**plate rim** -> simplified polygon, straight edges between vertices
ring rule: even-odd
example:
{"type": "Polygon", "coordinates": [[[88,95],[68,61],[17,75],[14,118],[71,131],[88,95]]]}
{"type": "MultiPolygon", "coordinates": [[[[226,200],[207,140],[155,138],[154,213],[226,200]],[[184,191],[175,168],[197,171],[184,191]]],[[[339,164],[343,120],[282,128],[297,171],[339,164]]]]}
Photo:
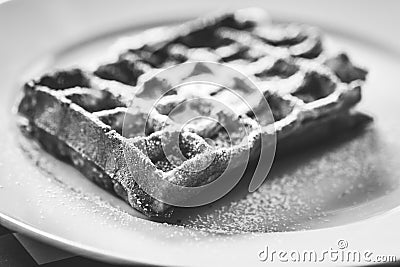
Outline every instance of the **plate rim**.
{"type": "MultiPolygon", "coordinates": [[[[52,234],[33,227],[26,223],[0,212],[0,222],[5,224],[12,228],[16,227],[18,231],[52,244],[59,247],[66,248],[71,251],[76,252],[75,249],[83,250],[87,252],[89,257],[92,256],[97,259],[101,258],[103,260],[111,262],[128,263],[140,263],[131,259],[133,258],[126,258],[119,256],[111,255],[104,251],[100,251],[95,248],[86,247],[73,241],[66,240],[61,237],[52,235],[52,234]]],[[[362,224],[368,223],[371,221],[385,221],[387,222],[395,218],[397,222],[400,222],[400,206],[384,213],[378,218],[371,218],[357,222],[349,223],[353,226],[349,228],[355,229],[362,224]]],[[[335,226],[328,229],[325,228],[310,230],[306,232],[318,232],[317,234],[322,231],[346,227],[349,225],[340,226],[335,226]]],[[[289,234],[287,233],[264,233],[262,235],[280,235],[284,236],[289,234]]],[[[152,262],[149,261],[145,263],[157,264],[164,263],[158,261],[152,262]]],[[[17,2],[22,5],[28,0],[18,0],[17,2]]],[[[298,233],[303,235],[302,231],[294,231],[289,233],[291,234],[298,233]]],[[[6,2],[0,5],[0,10],[4,4],[5,5],[12,2],[6,2]]],[[[396,51],[396,55],[400,55],[400,51],[396,51]]],[[[373,230],[370,225],[367,229],[373,230]]],[[[396,255],[400,256],[400,252],[396,255]]],[[[400,240],[400,234],[399,238],[396,240],[400,240]]],[[[396,231],[396,228],[392,229],[396,231]]]]}

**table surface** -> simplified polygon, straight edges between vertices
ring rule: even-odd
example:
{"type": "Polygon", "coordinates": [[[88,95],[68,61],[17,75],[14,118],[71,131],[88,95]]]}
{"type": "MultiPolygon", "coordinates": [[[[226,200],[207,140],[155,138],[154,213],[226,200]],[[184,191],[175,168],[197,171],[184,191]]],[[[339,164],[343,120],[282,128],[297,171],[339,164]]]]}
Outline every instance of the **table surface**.
{"type": "Polygon", "coordinates": [[[33,267],[37,266],[50,267],[76,266],[95,267],[105,267],[118,266],[97,261],[78,256],[44,244],[14,232],[0,225],[0,267],[33,267]]]}

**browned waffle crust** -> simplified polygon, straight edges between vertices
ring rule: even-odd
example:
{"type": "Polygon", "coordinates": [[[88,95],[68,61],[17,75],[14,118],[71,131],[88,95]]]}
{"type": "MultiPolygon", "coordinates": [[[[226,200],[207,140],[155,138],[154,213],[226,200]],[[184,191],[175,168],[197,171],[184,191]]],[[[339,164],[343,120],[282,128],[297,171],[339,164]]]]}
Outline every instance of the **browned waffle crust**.
{"type": "MultiPolygon", "coordinates": [[[[276,122],[255,120],[250,111],[232,119],[245,124],[250,133],[249,147],[251,155],[255,155],[260,147],[260,136],[275,133],[279,143],[293,145],[302,136],[312,137],[328,131],[354,127],[361,115],[354,115],[350,110],[361,98],[361,86],[367,72],[353,65],[345,54],[330,55],[325,52],[319,33],[313,28],[302,25],[281,25],[275,24],[259,25],[252,12],[243,10],[237,12],[197,20],[181,25],[152,30],[132,38],[128,43],[128,48],[121,50],[116,60],[100,66],[94,71],[75,69],[56,71],[26,83],[23,98],[19,106],[19,113],[25,118],[24,129],[48,151],[59,158],[70,162],[86,176],[104,188],[114,192],[136,209],[149,216],[165,216],[171,210],[170,206],[152,198],[135,181],[137,177],[157,177],[182,186],[199,186],[215,179],[226,169],[228,158],[227,153],[234,156],[244,152],[238,141],[226,141],[226,133],[217,127],[211,129],[194,129],[180,133],[179,145],[187,160],[177,166],[170,163],[162,151],[160,140],[172,133],[160,128],[160,117],[168,115],[168,111],[183,100],[180,91],[171,92],[163,103],[158,104],[156,115],[146,127],[146,135],[133,128],[122,136],[122,123],[132,97],[140,101],[147,89],[133,96],[134,89],[148,72],[192,60],[205,60],[234,64],[251,78],[263,92],[271,108],[276,122]],[[210,165],[201,172],[190,172],[188,167],[195,166],[210,154],[216,156],[210,165]],[[214,143],[210,145],[204,138],[212,139],[214,143]],[[127,161],[136,168],[128,168],[127,161]]],[[[229,98],[223,90],[208,92],[209,97],[219,100],[229,98]]],[[[144,122],[144,114],[129,115],[137,126],[144,122]]]]}

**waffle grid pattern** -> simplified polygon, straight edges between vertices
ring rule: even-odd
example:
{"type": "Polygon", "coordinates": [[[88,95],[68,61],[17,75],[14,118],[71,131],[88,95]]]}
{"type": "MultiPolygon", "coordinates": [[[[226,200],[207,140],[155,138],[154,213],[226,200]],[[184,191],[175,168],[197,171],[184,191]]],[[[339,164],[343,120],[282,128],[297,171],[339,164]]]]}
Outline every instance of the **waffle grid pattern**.
{"type": "MultiPolygon", "coordinates": [[[[28,82],[24,88],[24,96],[18,109],[25,119],[22,123],[24,131],[40,142],[46,150],[62,159],[69,161],[87,177],[126,200],[131,206],[149,216],[166,216],[170,210],[170,206],[152,198],[137,185],[134,177],[154,177],[184,186],[198,186],[214,181],[225,169],[231,157],[238,157],[247,149],[253,156],[260,147],[260,136],[276,134],[278,141],[287,139],[304,129],[305,125],[318,124],[318,120],[347,113],[361,98],[361,86],[366,74],[364,70],[353,65],[345,54],[331,56],[324,51],[322,39],[316,29],[301,25],[260,24],[251,11],[241,10],[236,12],[190,22],[182,25],[153,29],[124,41],[125,48],[120,51],[116,60],[102,65],[93,71],[78,69],[57,71],[28,82]],[[187,91],[174,89],[161,99],[151,114],[138,113],[132,114],[126,112],[133,102],[145,99],[149,94],[164,95],[164,80],[148,79],[153,73],[176,64],[198,60],[223,63],[238,69],[249,77],[261,90],[267,100],[275,120],[255,116],[254,112],[264,109],[256,104],[250,110],[236,100],[223,88],[217,86],[202,90],[187,91]],[[238,131],[234,140],[226,140],[226,134],[219,124],[191,125],[184,131],[179,133],[179,146],[187,160],[174,164],[164,155],[161,142],[172,134],[162,126],[175,123],[168,115],[175,107],[184,102],[204,95],[217,101],[222,101],[232,108],[242,110],[238,118],[222,112],[218,114],[220,120],[244,124],[249,133],[247,142],[243,145],[243,133],[238,131]],[[208,167],[199,172],[187,171],[194,168],[212,154],[214,159],[208,167]],[[135,166],[135,172],[127,166],[126,160],[135,166]],[[125,115],[125,129],[123,133],[123,123],[125,115]]],[[[197,63],[193,76],[209,71],[205,65],[197,63]]],[[[213,106],[204,111],[205,103],[194,102],[206,115],[213,106]]],[[[239,95],[247,97],[247,91],[236,90],[239,95]]],[[[242,88],[239,80],[234,88],[242,88]]]]}

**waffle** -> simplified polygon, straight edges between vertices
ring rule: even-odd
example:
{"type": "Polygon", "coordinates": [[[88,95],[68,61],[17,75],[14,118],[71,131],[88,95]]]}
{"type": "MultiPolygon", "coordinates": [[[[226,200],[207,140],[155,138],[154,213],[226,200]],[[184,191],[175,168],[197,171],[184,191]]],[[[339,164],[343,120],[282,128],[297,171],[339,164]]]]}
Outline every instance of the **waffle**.
{"type": "MultiPolygon", "coordinates": [[[[362,116],[351,109],[361,98],[361,87],[367,73],[364,69],[354,66],[346,54],[330,54],[324,50],[322,37],[316,29],[305,25],[264,23],[259,11],[241,10],[235,12],[194,20],[181,25],[152,29],[124,40],[115,58],[91,70],[80,68],[53,71],[26,83],[24,87],[24,95],[19,105],[23,132],[40,143],[45,150],[63,160],[69,162],[91,180],[122,198],[134,208],[150,217],[164,217],[172,213],[173,207],[155,199],[145,192],[136,181],[141,177],[160,179],[185,187],[195,187],[209,183],[218,178],[227,166],[229,158],[243,153],[242,141],[244,137],[241,131],[236,131],[232,140],[226,138],[226,132],[217,125],[195,124],[179,133],[179,146],[186,159],[177,163],[168,159],[163,152],[160,141],[171,136],[172,132],[161,126],[167,121],[168,113],[176,106],[186,100],[206,95],[211,99],[224,102],[241,111],[240,117],[221,113],[220,119],[244,124],[248,133],[247,150],[253,158],[259,153],[261,136],[275,135],[279,146],[294,147],[305,135],[308,139],[337,130],[347,130],[356,126],[362,116]],[[177,64],[197,60],[212,61],[231,65],[243,72],[259,87],[267,100],[275,120],[254,117],[254,112],[243,107],[220,87],[214,87],[208,90],[191,90],[190,94],[182,90],[174,90],[163,97],[150,117],[143,113],[131,114],[126,112],[134,99],[139,101],[152,91],[151,82],[163,82],[148,80],[150,74],[177,64]],[[203,171],[195,172],[187,170],[201,163],[212,154],[214,159],[203,171]],[[128,129],[124,134],[122,127],[125,115],[128,122],[128,129]],[[135,169],[129,168],[127,161],[135,169]]],[[[197,106],[204,108],[205,103],[197,102],[197,106]]],[[[203,66],[199,63],[195,67],[201,70],[203,66]]],[[[264,107],[255,105],[254,110],[264,107]]]]}

